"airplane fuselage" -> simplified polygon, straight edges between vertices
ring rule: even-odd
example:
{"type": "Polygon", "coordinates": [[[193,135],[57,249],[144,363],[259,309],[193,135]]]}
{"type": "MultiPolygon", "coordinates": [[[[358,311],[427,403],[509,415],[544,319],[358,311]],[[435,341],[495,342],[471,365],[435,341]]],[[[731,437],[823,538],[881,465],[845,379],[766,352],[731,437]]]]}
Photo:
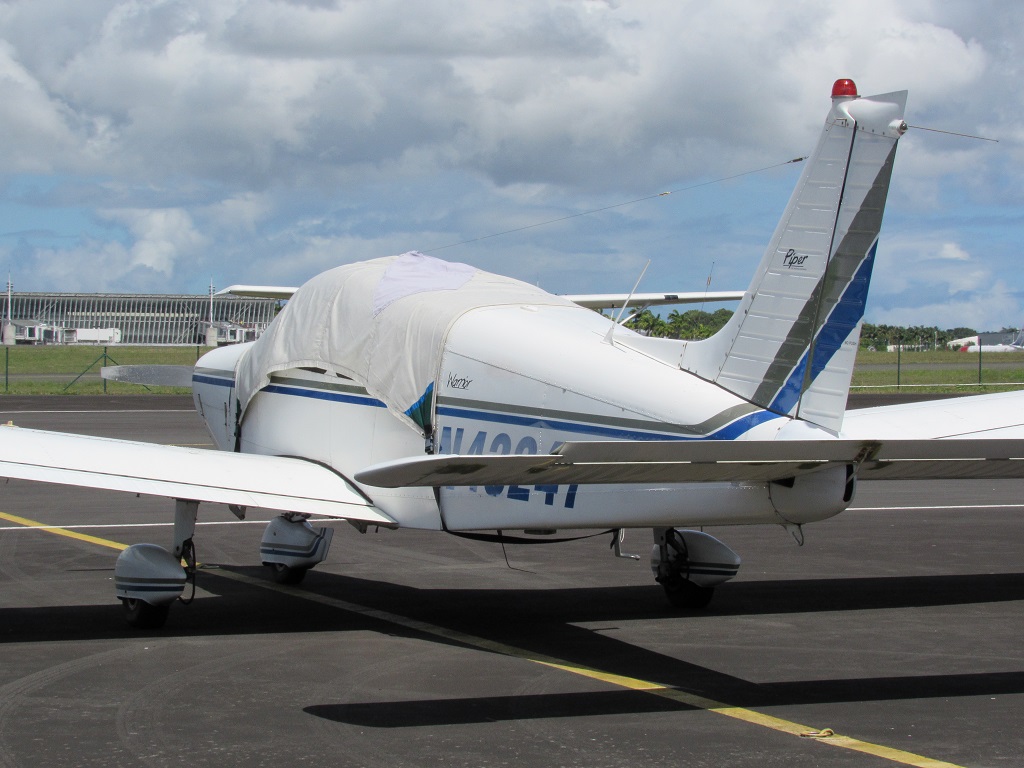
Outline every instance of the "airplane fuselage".
{"type": "MultiPolygon", "coordinates": [[[[355,381],[315,369],[279,370],[250,403],[237,429],[233,370],[249,345],[217,349],[198,361],[194,383],[196,404],[222,449],[273,455],[298,456],[328,465],[349,479],[364,466],[425,452],[462,455],[546,453],[567,441],[614,440],[788,439],[829,436],[823,429],[758,407],[677,367],[683,343],[642,337],[618,326],[609,341],[610,320],[586,308],[503,305],[476,309],[460,317],[449,330],[436,380],[433,430],[428,442],[355,381]]],[[[794,483],[710,483],[643,485],[518,485],[397,489],[366,488],[375,505],[407,527],[458,530],[689,526],[771,523],[801,524],[834,516],[850,503],[853,488],[845,472],[831,470],[800,478],[794,483]]]]}

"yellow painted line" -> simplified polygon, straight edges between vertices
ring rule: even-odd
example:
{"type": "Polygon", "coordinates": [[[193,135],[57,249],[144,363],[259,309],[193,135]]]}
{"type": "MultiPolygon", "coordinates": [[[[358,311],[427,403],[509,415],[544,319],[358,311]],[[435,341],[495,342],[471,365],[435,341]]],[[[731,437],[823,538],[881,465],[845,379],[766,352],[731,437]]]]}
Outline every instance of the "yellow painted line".
{"type": "MultiPolygon", "coordinates": [[[[328,606],[490,652],[524,660],[625,689],[649,693],[697,709],[802,738],[810,738],[816,742],[875,756],[892,762],[917,768],[963,768],[955,764],[837,734],[828,729],[817,729],[748,709],[734,706],[654,682],[599,670],[540,654],[535,654],[520,648],[378,609],[262,580],[225,570],[209,573],[238,582],[328,606]]],[[[24,518],[0,512],[0,518],[29,527],[118,550],[125,550],[128,545],[44,524],[24,518]]]]}
{"type": "Polygon", "coordinates": [[[48,525],[35,521],[6,513],[0,511],[0,519],[28,527],[46,530],[47,532],[121,551],[126,549],[128,545],[122,544],[76,531],[48,525]]]}

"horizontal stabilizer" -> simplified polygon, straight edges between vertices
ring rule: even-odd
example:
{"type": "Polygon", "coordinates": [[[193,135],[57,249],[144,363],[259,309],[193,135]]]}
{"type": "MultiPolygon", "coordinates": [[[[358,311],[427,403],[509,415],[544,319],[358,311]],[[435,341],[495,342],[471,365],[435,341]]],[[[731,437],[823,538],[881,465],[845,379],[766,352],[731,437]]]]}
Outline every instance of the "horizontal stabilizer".
{"type": "Polygon", "coordinates": [[[707,291],[699,292],[650,293],[567,295],[563,297],[581,306],[595,310],[621,308],[627,301],[632,307],[642,308],[646,307],[701,303],[710,303],[741,300],[746,295],[744,291],[707,291]]]}
{"type": "Polygon", "coordinates": [[[194,370],[194,366],[162,365],[126,365],[122,366],[103,366],[100,372],[103,379],[124,383],[154,386],[191,387],[194,370]]]}
{"type": "Polygon", "coordinates": [[[644,441],[572,442],[564,444],[555,455],[441,455],[412,458],[379,464],[356,473],[357,482],[381,487],[564,484],[680,483],[693,482],[763,482],[787,479],[837,465],[855,465],[859,479],[1024,478],[1024,439],[969,440],[904,440],[882,441],[848,440],[753,441],[644,441]]]}
{"type": "Polygon", "coordinates": [[[395,521],[376,508],[340,476],[322,465],[294,458],[233,453],[0,426],[0,477],[13,478],[194,500],[328,516],[394,527],[395,521]]]}

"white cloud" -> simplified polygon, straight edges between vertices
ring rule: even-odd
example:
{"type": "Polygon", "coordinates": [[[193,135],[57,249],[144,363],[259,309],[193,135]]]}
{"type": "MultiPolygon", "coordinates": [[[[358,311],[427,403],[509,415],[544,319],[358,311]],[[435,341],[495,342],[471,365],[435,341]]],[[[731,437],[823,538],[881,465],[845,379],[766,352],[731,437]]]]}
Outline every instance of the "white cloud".
{"type": "Polygon", "coordinates": [[[130,292],[163,293],[174,292],[168,289],[166,275],[138,263],[134,253],[119,242],[87,239],[73,248],[39,248],[25,261],[17,261],[13,282],[18,290],[37,290],[57,285],[62,292],[130,292]]]}
{"type": "Polygon", "coordinates": [[[74,138],[66,123],[67,116],[59,101],[51,97],[34,77],[18,61],[15,49],[7,41],[0,39],[0,124],[3,128],[3,140],[0,144],[0,170],[24,173],[48,173],[59,169],[61,157],[74,142],[74,138]]]}
{"type": "Polygon", "coordinates": [[[958,243],[944,239],[943,233],[922,237],[897,237],[888,242],[872,283],[866,318],[869,322],[904,325],[934,325],[942,328],[962,326],[985,330],[993,330],[1018,323],[1021,310],[1020,293],[985,260],[976,258],[958,243]]]}
{"type": "Polygon", "coordinates": [[[38,64],[41,90],[68,105],[95,164],[129,173],[181,171],[230,183],[269,184],[273,174],[304,179],[325,161],[329,171],[379,165],[428,148],[438,164],[453,163],[485,173],[498,182],[608,185],[689,176],[714,164],[730,168],[779,151],[779,141],[805,145],[834,71],[866,76],[872,89],[920,85],[916,98],[930,100],[941,80],[945,97],[977,81],[986,60],[979,46],[933,24],[905,17],[885,3],[860,4],[856,13],[752,3],[700,5],[672,3],[598,7],[540,2],[497,4],[423,2],[415,6],[394,2],[316,7],[265,1],[225,3],[115,4],[96,32],[65,60],[38,64]]]}
{"type": "Polygon", "coordinates": [[[1020,298],[1002,279],[985,284],[983,291],[951,292],[935,301],[916,303],[879,310],[873,313],[872,321],[877,323],[908,326],[969,327],[981,331],[992,331],[1007,327],[1017,327],[1020,322],[1020,298]]]}
{"type": "Polygon", "coordinates": [[[211,229],[241,233],[245,236],[254,236],[258,226],[272,210],[273,204],[267,195],[253,192],[245,192],[223,200],[218,201],[200,210],[200,214],[211,229]]]}
{"type": "Polygon", "coordinates": [[[972,289],[991,275],[986,266],[976,263],[960,244],[946,239],[949,234],[940,232],[923,235],[897,235],[884,238],[881,242],[871,288],[871,295],[901,294],[913,285],[938,283],[949,284],[951,279],[959,282],[959,287],[972,289]]]}
{"type": "Polygon", "coordinates": [[[190,215],[182,209],[154,210],[129,210],[103,210],[102,215],[107,219],[126,225],[134,237],[134,242],[129,251],[128,268],[144,267],[169,277],[173,273],[176,261],[182,256],[194,252],[207,244],[207,239],[194,229],[190,215]]]}
{"type": "Polygon", "coordinates": [[[934,257],[940,260],[963,261],[970,261],[972,256],[955,243],[943,243],[934,257]]]}
{"type": "MultiPolygon", "coordinates": [[[[18,250],[58,265],[38,275],[66,276],[90,254],[111,271],[109,285],[137,285],[158,274],[166,291],[194,287],[215,270],[227,281],[278,275],[280,282],[299,282],[323,266],[435,244],[448,244],[767,165],[807,153],[818,131],[834,78],[852,76],[866,94],[910,88],[910,123],[1001,138],[997,146],[913,130],[904,140],[896,169],[873,294],[912,303],[916,286],[954,296],[960,283],[982,286],[1004,276],[1007,302],[1016,300],[1010,244],[1024,239],[1005,214],[980,244],[963,226],[972,205],[1002,212],[1024,200],[1024,133],[1019,126],[1024,99],[1015,83],[1024,31],[1024,9],[1014,2],[992,2],[983,14],[927,0],[846,4],[731,2],[566,3],[445,1],[350,3],[249,0],[146,2],[139,0],[38,0],[0,6],[0,175],[45,174],[49,191],[32,204],[76,211],[94,226],[69,238],[66,259],[52,243],[25,241],[18,250]]],[[[514,273],[555,290],[576,290],[579,283],[605,278],[617,287],[635,279],[636,264],[654,258],[651,276],[679,289],[703,284],[712,261],[728,288],[744,285],[771,230],[760,232],[766,188],[736,182],[664,203],[640,205],[439,254],[514,273]]],[[[784,201],[792,175],[778,173],[769,192],[784,201]]]]}

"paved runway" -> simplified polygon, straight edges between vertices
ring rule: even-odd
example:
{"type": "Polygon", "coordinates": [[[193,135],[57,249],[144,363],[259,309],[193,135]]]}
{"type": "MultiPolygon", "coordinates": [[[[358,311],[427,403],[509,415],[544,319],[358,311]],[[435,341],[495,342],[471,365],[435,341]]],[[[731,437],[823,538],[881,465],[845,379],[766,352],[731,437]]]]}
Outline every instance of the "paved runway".
{"type": "MultiPolygon", "coordinates": [[[[338,523],[331,556],[300,588],[276,587],[257,564],[262,524],[238,524],[223,506],[202,505],[196,542],[203,569],[194,603],[174,606],[165,630],[144,634],[126,627],[113,588],[114,544],[169,543],[172,501],[11,481],[0,495],[0,644],[0,766],[442,766],[1015,766],[1024,764],[1024,502],[1021,482],[863,483],[851,511],[809,528],[802,548],[780,528],[712,529],[745,559],[738,579],[720,589],[707,612],[686,615],[670,612],[648,569],[649,531],[628,533],[624,549],[645,555],[640,563],[612,558],[606,537],[561,545],[508,548],[508,566],[499,546],[409,530],[365,534],[338,523]],[[91,542],[11,522],[11,515],[95,537],[91,542]]],[[[0,399],[0,422],[189,445],[210,442],[183,398],[0,399]]]]}

